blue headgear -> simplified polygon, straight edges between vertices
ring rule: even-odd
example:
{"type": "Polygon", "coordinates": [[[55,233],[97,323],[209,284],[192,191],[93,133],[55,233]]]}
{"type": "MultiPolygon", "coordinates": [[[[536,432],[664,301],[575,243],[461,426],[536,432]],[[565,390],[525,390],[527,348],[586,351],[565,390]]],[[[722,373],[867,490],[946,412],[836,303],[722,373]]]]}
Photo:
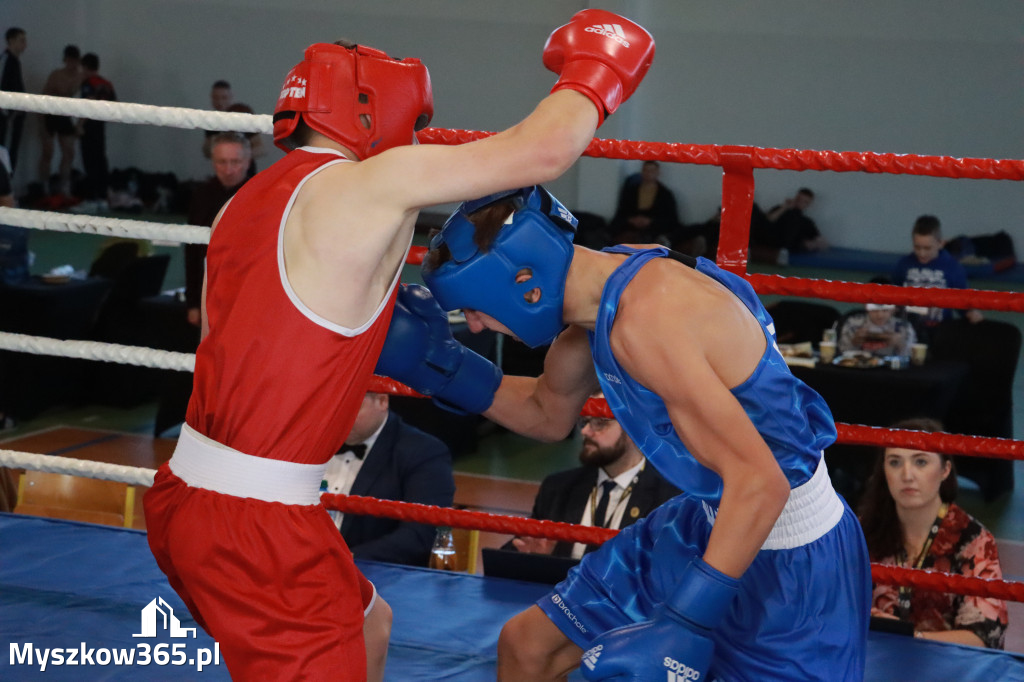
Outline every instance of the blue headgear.
{"type": "Polygon", "coordinates": [[[543,187],[533,186],[499,193],[461,204],[430,243],[431,250],[447,245],[452,257],[435,269],[425,266],[422,273],[425,282],[442,308],[448,310],[467,308],[484,312],[503,324],[528,346],[537,347],[550,343],[565,328],[562,318],[565,281],[573,255],[572,243],[578,220],[543,187]],[[500,200],[512,200],[515,209],[487,251],[480,250],[473,241],[475,228],[468,218],[470,214],[500,200]],[[537,303],[528,303],[523,295],[537,287],[542,293],[537,303]],[[517,272],[529,268],[533,276],[525,282],[515,283],[517,272]]]}

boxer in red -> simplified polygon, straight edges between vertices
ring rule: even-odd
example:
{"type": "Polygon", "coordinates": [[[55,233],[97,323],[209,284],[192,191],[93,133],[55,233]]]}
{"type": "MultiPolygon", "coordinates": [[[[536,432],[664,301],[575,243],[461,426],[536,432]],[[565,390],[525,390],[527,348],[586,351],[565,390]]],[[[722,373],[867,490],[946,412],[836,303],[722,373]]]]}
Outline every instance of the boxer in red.
{"type": "MultiPolygon", "coordinates": [[[[601,122],[634,92],[653,59],[654,41],[642,27],[603,10],[584,10],[553,34],[544,49],[544,64],[560,76],[552,91],[524,121],[497,135],[459,146],[415,145],[415,133],[430,121],[433,111],[429,74],[417,59],[395,60],[379,50],[348,44],[314,44],[286,78],[274,113],[274,142],[289,153],[246,183],[223,209],[214,224],[208,255],[203,311],[203,339],[197,351],[193,394],[176,451],[144,499],[150,545],[159,565],[197,620],[219,643],[232,678],[243,680],[383,679],[391,611],[357,569],[348,550],[317,496],[326,463],[345,441],[366,390],[390,322],[400,272],[420,209],[549,181],[564,173],[585,149],[601,122]],[[619,26],[615,36],[591,30],[606,24],[619,26]]],[[[485,410],[502,374],[484,359],[465,354],[466,367],[484,368],[496,386],[479,392],[479,370],[466,382],[457,376],[435,397],[476,412],[485,410]]]]}

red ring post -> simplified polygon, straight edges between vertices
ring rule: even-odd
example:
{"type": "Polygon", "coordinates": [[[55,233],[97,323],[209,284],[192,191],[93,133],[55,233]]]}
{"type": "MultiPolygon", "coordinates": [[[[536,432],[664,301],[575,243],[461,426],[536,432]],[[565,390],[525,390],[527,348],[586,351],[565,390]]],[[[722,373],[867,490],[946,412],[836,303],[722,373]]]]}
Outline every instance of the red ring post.
{"type": "Polygon", "coordinates": [[[717,264],[725,270],[741,275],[746,275],[748,243],[754,195],[753,167],[749,152],[740,147],[723,147],[719,158],[723,169],[722,190],[722,209],[717,264]]]}

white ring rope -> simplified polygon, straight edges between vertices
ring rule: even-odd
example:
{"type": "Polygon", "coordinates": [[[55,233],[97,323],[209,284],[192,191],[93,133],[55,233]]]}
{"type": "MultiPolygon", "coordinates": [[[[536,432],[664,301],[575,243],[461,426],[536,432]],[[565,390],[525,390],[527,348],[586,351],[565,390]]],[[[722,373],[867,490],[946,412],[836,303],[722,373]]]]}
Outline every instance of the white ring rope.
{"type": "Polygon", "coordinates": [[[152,486],[156,472],[152,469],[48,455],[0,449],[0,466],[5,467],[71,475],[126,483],[130,485],[152,486]]]}
{"type": "Polygon", "coordinates": [[[34,229],[135,238],[168,242],[199,244],[208,244],[210,236],[210,228],[201,226],[158,223],[126,219],[108,218],[25,209],[0,207],[0,224],[34,229]]]}
{"type": "Polygon", "coordinates": [[[137,124],[146,124],[189,129],[216,130],[230,130],[235,132],[272,134],[273,128],[272,115],[260,115],[241,112],[225,112],[120,102],[50,96],[0,91],[0,109],[11,109],[39,113],[72,116],[114,122],[137,124]]]}
{"type": "MultiPolygon", "coordinates": [[[[0,91],[0,108],[78,116],[108,121],[151,124],[183,128],[228,129],[240,132],[272,133],[271,116],[229,112],[218,112],[5,92],[0,91]]],[[[201,226],[168,224],[0,207],[0,223],[27,228],[200,244],[209,243],[210,229],[201,226]]],[[[4,332],[0,332],[0,349],[34,354],[94,360],[155,368],[193,372],[195,363],[195,354],[99,342],[57,339],[4,332]]]]}
{"type": "Polygon", "coordinates": [[[34,354],[94,360],[154,368],[193,372],[195,363],[195,354],[100,342],[69,340],[63,340],[5,332],[0,332],[0,349],[34,354]]]}

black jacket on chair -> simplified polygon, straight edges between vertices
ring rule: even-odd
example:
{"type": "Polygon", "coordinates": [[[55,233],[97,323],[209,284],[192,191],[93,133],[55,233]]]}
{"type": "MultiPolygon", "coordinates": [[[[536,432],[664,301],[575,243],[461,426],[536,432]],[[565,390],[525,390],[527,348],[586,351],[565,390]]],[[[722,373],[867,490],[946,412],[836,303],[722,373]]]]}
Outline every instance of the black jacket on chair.
{"type": "MultiPolygon", "coordinates": [[[[455,488],[450,450],[441,440],[405,423],[398,415],[392,412],[354,480],[350,494],[446,507],[452,507],[455,488]]],[[[340,532],[356,558],[420,566],[427,566],[435,531],[433,526],[378,517],[345,513],[340,532]]]]}
{"type": "MultiPolygon", "coordinates": [[[[542,482],[535,500],[530,518],[572,523],[579,523],[597,483],[598,467],[582,466],[547,476],[542,482]]],[[[638,480],[632,491],[622,517],[621,527],[625,527],[644,517],[664,502],[682,492],[663,478],[648,462],[638,475],[638,480]]],[[[558,541],[552,555],[566,557],[571,556],[573,543],[558,541]]],[[[503,548],[515,549],[510,542],[503,548]]]]}

